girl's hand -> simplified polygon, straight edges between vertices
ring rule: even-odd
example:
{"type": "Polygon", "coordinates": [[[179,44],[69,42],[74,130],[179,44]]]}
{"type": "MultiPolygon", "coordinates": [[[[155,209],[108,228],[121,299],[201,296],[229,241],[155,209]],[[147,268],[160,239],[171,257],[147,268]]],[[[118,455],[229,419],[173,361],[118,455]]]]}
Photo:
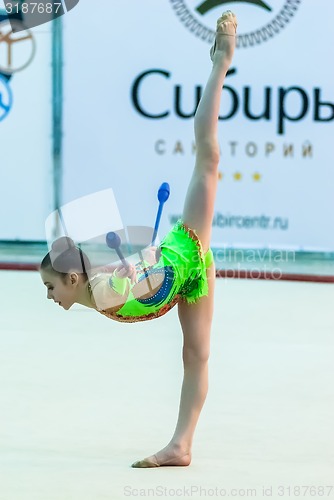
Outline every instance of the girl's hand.
{"type": "Polygon", "coordinates": [[[157,247],[156,246],[152,246],[147,248],[146,248],[143,250],[141,252],[143,260],[148,262],[150,266],[151,266],[157,263],[156,256],[156,251],[157,247]]]}
{"type": "Polygon", "coordinates": [[[123,265],[118,266],[114,272],[117,278],[130,278],[132,284],[136,282],[137,280],[137,274],[136,270],[134,266],[129,264],[127,268],[123,265]]]}

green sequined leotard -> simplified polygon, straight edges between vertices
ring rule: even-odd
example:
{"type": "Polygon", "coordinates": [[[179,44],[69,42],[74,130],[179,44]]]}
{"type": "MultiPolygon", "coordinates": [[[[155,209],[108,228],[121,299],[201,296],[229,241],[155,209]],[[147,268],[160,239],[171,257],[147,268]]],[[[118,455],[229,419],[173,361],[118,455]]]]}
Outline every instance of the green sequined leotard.
{"type": "Polygon", "coordinates": [[[99,310],[100,313],[112,319],[123,322],[132,322],[150,320],[161,316],[170,310],[181,298],[190,303],[196,302],[199,298],[208,294],[208,286],[206,270],[213,262],[213,256],[210,248],[204,256],[201,244],[195,232],[179,220],[162,241],[159,247],[160,256],[158,262],[152,266],[144,273],[138,275],[138,282],[153,274],[163,274],[163,280],[161,286],[154,295],[143,299],[135,298],[133,292],[135,284],[131,285],[127,299],[123,306],[115,312],[111,309],[99,310]]]}

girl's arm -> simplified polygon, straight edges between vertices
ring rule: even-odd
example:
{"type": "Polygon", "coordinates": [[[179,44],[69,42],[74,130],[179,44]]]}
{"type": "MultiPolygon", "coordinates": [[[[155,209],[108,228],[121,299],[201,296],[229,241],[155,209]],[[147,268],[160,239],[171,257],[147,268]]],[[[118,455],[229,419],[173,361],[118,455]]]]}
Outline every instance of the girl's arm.
{"type": "Polygon", "coordinates": [[[90,280],[90,284],[94,300],[98,309],[101,310],[112,309],[116,311],[122,307],[126,301],[129,293],[131,284],[135,282],[136,278],[136,272],[134,266],[130,266],[126,268],[123,266],[119,266],[111,273],[100,273],[96,275],[90,280]]]}

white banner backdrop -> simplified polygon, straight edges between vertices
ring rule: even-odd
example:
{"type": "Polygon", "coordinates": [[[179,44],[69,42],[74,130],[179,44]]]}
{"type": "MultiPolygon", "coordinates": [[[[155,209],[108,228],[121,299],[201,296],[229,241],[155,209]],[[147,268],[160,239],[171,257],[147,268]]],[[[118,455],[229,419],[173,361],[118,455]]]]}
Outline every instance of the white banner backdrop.
{"type": "MultiPolygon", "coordinates": [[[[8,21],[0,17],[0,209],[1,213],[0,224],[0,240],[45,240],[45,219],[52,209],[53,203],[51,131],[52,124],[51,111],[51,39],[50,24],[42,28],[23,31],[14,35],[8,21]],[[6,74],[11,77],[8,81],[6,74]]],[[[2,9],[0,4],[0,14],[4,13],[2,9]]]]}
{"type": "Polygon", "coordinates": [[[220,176],[213,227],[212,247],[242,247],[334,251],[333,142],[333,105],[323,105],[334,102],[332,53],[334,5],[326,0],[318,0],[316,8],[310,0],[283,0],[224,2],[213,8],[214,1],[186,0],[155,0],[131,1],[127,3],[99,0],[98,8],[92,10],[90,1],[82,0],[65,19],[65,125],[63,202],[111,187],[114,191],[124,225],[153,225],[157,208],[156,192],[163,181],[170,182],[171,195],[164,209],[160,231],[162,236],[182,212],[183,202],[194,163],[193,116],[197,101],[211,69],[209,54],[211,32],[220,13],[228,8],[235,11],[239,20],[239,44],[223,96],[219,134],[221,150],[220,176]]]}

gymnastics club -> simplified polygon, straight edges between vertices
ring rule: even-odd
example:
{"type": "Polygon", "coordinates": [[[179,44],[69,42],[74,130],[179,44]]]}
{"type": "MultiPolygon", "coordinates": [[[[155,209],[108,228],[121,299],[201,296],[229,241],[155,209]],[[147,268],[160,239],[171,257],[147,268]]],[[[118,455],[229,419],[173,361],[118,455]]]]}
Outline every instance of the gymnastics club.
{"type": "Polygon", "coordinates": [[[158,195],[159,205],[155,224],[154,231],[153,233],[151,246],[155,246],[154,245],[157,235],[164,203],[168,200],[170,193],[170,188],[168,182],[163,182],[165,183],[162,183],[158,191],[158,195]]]}
{"type": "Polygon", "coordinates": [[[123,254],[121,250],[120,251],[121,240],[118,234],[114,232],[108,232],[106,236],[106,242],[108,247],[115,250],[122,263],[124,267],[129,268],[129,264],[128,263],[125,259],[123,254]]]}

